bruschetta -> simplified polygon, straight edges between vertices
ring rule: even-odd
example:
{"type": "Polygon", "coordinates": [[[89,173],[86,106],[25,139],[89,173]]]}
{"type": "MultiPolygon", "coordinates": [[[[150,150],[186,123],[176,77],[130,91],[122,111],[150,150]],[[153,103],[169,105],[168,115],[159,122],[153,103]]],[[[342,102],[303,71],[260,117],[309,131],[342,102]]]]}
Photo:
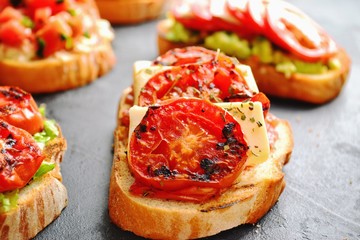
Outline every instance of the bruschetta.
{"type": "Polygon", "coordinates": [[[1,86],[0,91],[0,145],[1,149],[0,156],[0,239],[31,239],[58,217],[67,205],[67,191],[62,182],[60,166],[66,146],[66,141],[62,134],[61,130],[54,120],[46,119],[44,115],[44,107],[38,108],[35,102],[30,94],[16,87],[1,86]]]}
{"type": "Polygon", "coordinates": [[[195,1],[189,0],[187,1],[179,1],[170,11],[167,18],[159,22],[157,27],[158,35],[158,46],[160,55],[173,48],[195,45],[200,45],[215,50],[219,49],[226,54],[237,57],[240,62],[251,67],[259,89],[266,94],[287,99],[293,99],[316,104],[323,104],[338,96],[347,79],[351,65],[351,60],[344,48],[338,45],[332,37],[317,23],[301,10],[288,2],[280,0],[209,0],[195,1]]]}
{"type": "Polygon", "coordinates": [[[96,0],[96,3],[99,9],[101,17],[108,20],[112,23],[117,24],[137,24],[158,18],[162,12],[165,0],[96,0]]]}
{"type": "Polygon", "coordinates": [[[100,18],[97,7],[93,0],[45,0],[26,0],[22,1],[2,1],[0,8],[0,85],[17,86],[30,93],[46,93],[72,89],[89,83],[111,70],[115,63],[115,56],[111,45],[114,35],[109,22],[100,18]]]}
{"type": "Polygon", "coordinates": [[[193,47],[189,49],[175,49],[179,54],[169,52],[153,61],[139,61],[134,64],[134,81],[132,86],[124,90],[118,107],[118,124],[115,132],[114,157],[110,181],[109,202],[109,214],[112,221],[121,228],[143,237],[154,239],[191,239],[210,236],[245,223],[256,223],[277,201],[285,186],[284,174],[282,170],[283,165],[289,161],[293,146],[292,129],[287,121],[277,118],[269,112],[270,104],[269,99],[263,94],[259,92],[249,67],[241,64],[234,58],[199,47],[193,47]]]}

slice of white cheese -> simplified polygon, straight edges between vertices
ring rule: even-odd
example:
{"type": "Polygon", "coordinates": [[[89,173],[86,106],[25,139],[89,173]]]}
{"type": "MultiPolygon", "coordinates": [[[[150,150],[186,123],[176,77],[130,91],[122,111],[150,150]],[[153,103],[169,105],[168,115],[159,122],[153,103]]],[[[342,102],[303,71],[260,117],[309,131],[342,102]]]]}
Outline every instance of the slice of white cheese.
{"type": "MultiPolygon", "coordinates": [[[[248,102],[219,103],[215,104],[223,108],[237,120],[240,125],[246,141],[249,147],[248,158],[245,164],[248,166],[253,166],[261,163],[267,160],[269,156],[270,151],[266,128],[266,127],[263,115],[262,106],[260,102],[253,102],[248,101],[248,102]]],[[[129,131],[129,136],[131,136],[137,126],[138,126],[145,115],[149,107],[132,106],[129,111],[130,122],[129,131]]]]}
{"type": "MultiPolygon", "coordinates": [[[[133,75],[134,83],[133,81],[134,99],[134,104],[137,105],[139,96],[142,88],[146,85],[147,81],[155,75],[163,71],[173,68],[173,66],[164,66],[158,65],[152,66],[152,61],[136,61],[133,66],[133,75]]],[[[235,66],[238,71],[241,72],[244,77],[246,82],[249,87],[254,93],[258,93],[259,91],[253,75],[250,67],[249,66],[238,63],[235,62],[235,66]]]]}
{"type": "Polygon", "coordinates": [[[173,67],[169,66],[164,66],[158,65],[152,66],[152,62],[150,61],[136,61],[133,66],[133,75],[134,83],[133,81],[134,100],[134,104],[137,105],[138,103],[138,99],[142,88],[146,85],[147,81],[158,73],[169,69],[173,67]]]}
{"type": "Polygon", "coordinates": [[[268,139],[266,126],[263,114],[262,104],[260,102],[256,102],[246,101],[248,102],[215,103],[219,106],[226,110],[238,121],[240,125],[246,141],[249,147],[248,158],[246,164],[251,166],[259,164],[267,160],[269,156],[270,150],[268,139]]]}

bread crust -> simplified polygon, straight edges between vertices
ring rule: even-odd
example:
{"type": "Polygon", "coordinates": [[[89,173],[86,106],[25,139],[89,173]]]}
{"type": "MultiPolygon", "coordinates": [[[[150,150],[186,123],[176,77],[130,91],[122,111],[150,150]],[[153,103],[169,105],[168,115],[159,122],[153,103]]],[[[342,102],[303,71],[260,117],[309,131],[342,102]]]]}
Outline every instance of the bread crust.
{"type": "Polygon", "coordinates": [[[115,64],[115,56],[110,41],[104,41],[87,52],[72,52],[66,53],[66,57],[52,57],[43,59],[24,62],[21,62],[13,60],[0,60],[0,73],[1,71],[0,82],[1,85],[17,86],[28,92],[33,93],[47,93],[71,89],[85,85],[92,82],[112,69],[115,64]]]}
{"type": "MultiPolygon", "coordinates": [[[[348,77],[350,71],[351,59],[344,48],[340,48],[336,56],[341,61],[341,69],[330,70],[322,74],[305,74],[297,73],[293,74],[289,77],[286,77],[283,73],[276,71],[275,66],[269,64],[261,63],[258,58],[254,56],[245,60],[239,59],[240,62],[251,67],[254,77],[261,92],[272,96],[303,101],[315,104],[322,104],[330,101],[338,96],[348,77]]],[[[158,38],[158,49],[160,55],[173,48],[181,48],[186,46],[199,45],[201,43],[190,43],[172,42],[166,39],[165,36],[168,26],[167,20],[162,20],[157,24],[158,38]]]]}
{"type": "MultiPolygon", "coordinates": [[[[282,170],[283,165],[289,160],[293,146],[292,130],[286,121],[273,117],[268,119],[281,137],[273,146],[269,160],[259,165],[245,168],[233,186],[216,199],[212,199],[202,204],[169,200],[153,199],[135,196],[129,193],[129,189],[134,179],[129,171],[126,154],[128,134],[128,128],[119,124],[114,135],[114,156],[109,189],[109,213],[112,221],[124,230],[131,231],[140,236],[155,239],[191,239],[209,236],[245,223],[255,223],[268,212],[278,199],[285,186],[284,174],[282,170]]],[[[132,89],[128,88],[123,93],[119,109],[119,117],[124,109],[129,107],[124,100],[132,89]]]]}
{"type": "Polygon", "coordinates": [[[96,0],[97,5],[99,9],[101,17],[108,20],[112,23],[123,24],[134,24],[139,23],[157,18],[161,14],[164,4],[164,0],[96,0]]]}
{"type": "Polygon", "coordinates": [[[62,211],[67,205],[68,200],[66,187],[61,182],[60,163],[67,145],[64,137],[60,133],[60,136],[48,142],[43,151],[46,157],[45,161],[56,163],[56,168],[36,180],[33,180],[26,186],[19,191],[18,207],[0,215],[0,239],[9,240],[13,239],[22,240],[30,239],[34,237],[42,230],[59,216],[62,211]]]}

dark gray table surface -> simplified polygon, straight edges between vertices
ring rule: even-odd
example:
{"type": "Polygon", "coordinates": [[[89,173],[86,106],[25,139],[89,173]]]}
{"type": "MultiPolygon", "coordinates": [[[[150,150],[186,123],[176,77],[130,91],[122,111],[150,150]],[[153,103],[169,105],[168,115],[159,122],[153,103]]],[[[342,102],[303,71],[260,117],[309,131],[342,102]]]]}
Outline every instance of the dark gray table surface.
{"type": "MultiPolygon", "coordinates": [[[[251,225],[242,226],[226,231],[207,239],[360,239],[360,78],[360,1],[293,0],[293,2],[320,23],[339,44],[346,48],[352,59],[352,67],[350,76],[341,94],[333,101],[321,106],[315,106],[292,101],[272,99],[271,111],[279,117],[288,119],[293,128],[295,145],[291,160],[284,168],[287,185],[277,204],[255,226],[251,225]]],[[[109,178],[112,161],[112,146],[118,101],[122,90],[132,83],[132,63],[137,60],[153,60],[157,55],[155,21],[142,24],[131,26],[115,26],[116,37],[114,47],[118,59],[117,64],[113,71],[88,86],[73,90],[54,94],[34,96],[38,103],[46,103],[49,117],[56,119],[61,126],[68,142],[68,148],[62,166],[63,180],[68,190],[69,200],[68,206],[57,219],[36,237],[37,240],[48,239],[141,239],[133,234],[121,230],[110,222],[107,209],[109,178]]]]}

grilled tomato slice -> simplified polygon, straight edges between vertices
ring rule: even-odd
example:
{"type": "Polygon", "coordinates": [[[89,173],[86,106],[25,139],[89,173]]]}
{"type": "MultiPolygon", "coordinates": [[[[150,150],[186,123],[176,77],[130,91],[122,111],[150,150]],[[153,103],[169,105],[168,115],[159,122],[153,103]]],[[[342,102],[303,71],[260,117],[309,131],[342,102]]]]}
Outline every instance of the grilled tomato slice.
{"type": "Polygon", "coordinates": [[[0,119],[0,149],[1,147],[0,156],[0,192],[10,191],[24,187],[32,178],[40,166],[44,158],[38,145],[29,133],[21,129],[11,125],[0,119]]]}
{"type": "Polygon", "coordinates": [[[16,87],[4,86],[0,86],[0,119],[4,120],[10,124],[23,129],[27,131],[32,135],[39,132],[43,129],[43,118],[38,109],[37,105],[32,96],[28,93],[16,87]]]}
{"type": "MultiPolygon", "coordinates": [[[[205,62],[201,64],[191,64],[176,66],[168,70],[161,72],[150,78],[144,87],[143,87],[138,100],[140,106],[149,105],[168,99],[179,97],[199,97],[214,102],[221,102],[225,99],[240,94],[245,94],[251,97],[253,94],[241,72],[236,69],[233,59],[220,54],[219,55],[216,60],[205,62]]],[[[188,61],[193,61],[194,57],[188,61]]],[[[182,62],[186,61],[184,58],[182,62]]]]}
{"type": "Polygon", "coordinates": [[[212,189],[221,189],[229,187],[239,175],[247,157],[248,146],[245,140],[239,123],[225,110],[208,101],[195,98],[179,98],[164,102],[158,106],[150,106],[146,114],[130,137],[128,159],[131,171],[134,175],[136,180],[146,186],[159,191],[175,191],[184,195],[194,193],[194,188],[204,188],[208,192],[213,193],[212,189]]]}

